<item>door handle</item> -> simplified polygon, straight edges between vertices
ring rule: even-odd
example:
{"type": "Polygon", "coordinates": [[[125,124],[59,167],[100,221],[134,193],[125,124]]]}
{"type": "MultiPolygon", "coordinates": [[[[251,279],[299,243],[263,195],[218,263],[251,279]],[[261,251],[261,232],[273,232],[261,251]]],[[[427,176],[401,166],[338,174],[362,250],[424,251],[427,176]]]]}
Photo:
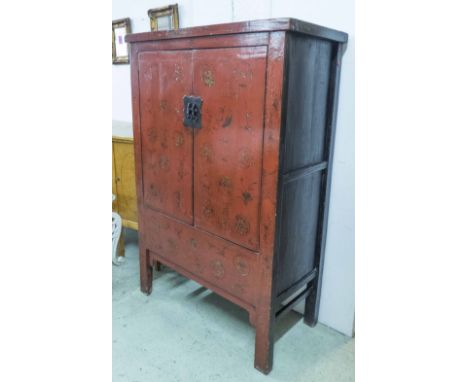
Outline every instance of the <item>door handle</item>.
{"type": "Polygon", "coordinates": [[[201,128],[201,119],[202,115],[201,111],[203,102],[201,98],[196,96],[183,96],[184,108],[184,119],[183,124],[187,127],[197,128],[201,128]]]}

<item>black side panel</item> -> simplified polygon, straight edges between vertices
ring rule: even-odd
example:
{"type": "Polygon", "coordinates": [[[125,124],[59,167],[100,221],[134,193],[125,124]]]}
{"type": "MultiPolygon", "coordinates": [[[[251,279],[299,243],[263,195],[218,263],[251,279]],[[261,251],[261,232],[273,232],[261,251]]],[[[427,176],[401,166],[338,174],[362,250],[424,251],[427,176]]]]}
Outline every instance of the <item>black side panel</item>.
{"type": "Polygon", "coordinates": [[[297,179],[289,183],[284,185],[283,207],[282,216],[282,225],[280,241],[279,261],[282,266],[278,275],[278,294],[279,294],[312,271],[314,266],[314,257],[316,246],[317,231],[321,185],[321,173],[318,172],[311,175],[297,179]]]}
{"type": "Polygon", "coordinates": [[[291,35],[288,41],[290,54],[289,59],[289,85],[287,108],[287,115],[285,137],[284,171],[286,172],[322,161],[324,158],[325,130],[327,110],[327,100],[330,72],[330,63],[332,52],[332,42],[316,39],[300,35],[291,35]]]}
{"type": "Polygon", "coordinates": [[[310,282],[312,273],[317,266],[319,239],[323,215],[321,211],[325,192],[323,180],[327,170],[329,136],[330,94],[332,62],[336,49],[332,42],[291,33],[287,36],[286,86],[286,114],[282,131],[283,143],[281,155],[278,221],[276,245],[276,294],[281,302],[296,291],[300,286],[310,282]]]}

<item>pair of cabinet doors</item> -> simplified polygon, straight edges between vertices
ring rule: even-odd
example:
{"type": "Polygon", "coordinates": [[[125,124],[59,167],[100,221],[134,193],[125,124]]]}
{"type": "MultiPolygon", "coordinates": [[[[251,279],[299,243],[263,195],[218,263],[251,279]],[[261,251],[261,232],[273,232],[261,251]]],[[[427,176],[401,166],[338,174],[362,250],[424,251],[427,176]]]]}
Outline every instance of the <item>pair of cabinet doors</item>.
{"type": "Polygon", "coordinates": [[[266,46],[140,52],[138,66],[142,168],[143,202],[145,206],[255,251],[259,249],[259,224],[262,166],[263,132],[267,52],[266,46]],[[186,126],[187,109],[184,105],[188,97],[194,97],[201,102],[196,111],[199,120],[197,124],[186,126]]]}

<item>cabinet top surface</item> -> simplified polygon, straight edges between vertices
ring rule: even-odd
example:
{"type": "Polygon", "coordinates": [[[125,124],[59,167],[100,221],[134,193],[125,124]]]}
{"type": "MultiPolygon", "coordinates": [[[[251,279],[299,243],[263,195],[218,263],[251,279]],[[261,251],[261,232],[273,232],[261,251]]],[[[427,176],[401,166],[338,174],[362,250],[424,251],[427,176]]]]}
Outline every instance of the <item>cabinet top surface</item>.
{"type": "Polygon", "coordinates": [[[131,34],[126,36],[126,41],[131,43],[160,40],[206,36],[222,35],[257,32],[284,31],[288,31],[295,32],[344,43],[348,40],[348,36],[346,33],[296,19],[290,18],[277,18],[275,19],[256,20],[250,21],[200,26],[175,30],[160,31],[131,34]]]}

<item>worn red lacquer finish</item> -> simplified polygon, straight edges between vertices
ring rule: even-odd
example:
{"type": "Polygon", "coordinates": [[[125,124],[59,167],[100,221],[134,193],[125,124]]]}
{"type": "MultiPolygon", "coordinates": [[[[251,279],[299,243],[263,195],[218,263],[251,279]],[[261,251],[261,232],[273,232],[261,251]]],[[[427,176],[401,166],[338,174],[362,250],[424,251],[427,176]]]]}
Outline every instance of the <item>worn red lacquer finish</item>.
{"type": "Polygon", "coordinates": [[[257,251],[259,244],[259,205],[261,186],[261,163],[262,159],[264,96],[267,46],[198,50],[194,51],[194,93],[203,99],[202,117],[202,128],[195,130],[195,225],[222,237],[257,251]]]}
{"type": "Polygon", "coordinates": [[[323,256],[330,178],[341,44],[346,41],[347,34],[289,18],[181,29],[177,31],[146,33],[126,36],[131,45],[132,98],[140,236],[140,270],[142,291],[149,294],[152,289],[153,267],[164,264],[207,287],[248,311],[252,325],[256,328],[255,367],[266,374],[272,369],[274,322],[297,302],[306,297],[306,323],[313,324],[316,320],[323,256]],[[304,155],[305,161],[296,160],[308,143],[311,148],[324,147],[326,159],[318,163],[307,163],[307,158],[322,158],[324,155],[304,155]],[[301,240],[291,241],[298,231],[317,239],[316,249],[305,247],[301,240]],[[325,137],[323,142],[302,142],[300,133],[305,137],[325,137]],[[297,113],[287,114],[288,109],[303,110],[304,117],[297,113]],[[283,275],[281,290],[277,290],[278,275],[283,275]],[[293,164],[301,162],[307,165],[295,168],[293,164]],[[291,163],[285,173],[284,161],[291,163]],[[299,96],[292,96],[296,88],[299,96]]]}
{"type": "Polygon", "coordinates": [[[146,216],[147,223],[153,233],[148,239],[149,243],[156,256],[160,256],[163,262],[169,264],[182,264],[186,272],[193,275],[197,275],[211,285],[217,286],[224,292],[238,299],[238,303],[251,312],[256,304],[255,297],[255,289],[256,285],[258,253],[253,253],[237,245],[178,221],[152,211],[147,211],[146,216]]]}
{"type": "Polygon", "coordinates": [[[181,122],[183,113],[182,95],[191,92],[192,80],[191,51],[185,51],[177,52],[171,51],[142,52],[139,59],[139,81],[142,149],[141,154],[144,201],[145,205],[190,223],[193,219],[193,199],[192,195],[193,167],[193,131],[184,127],[181,122]]]}

